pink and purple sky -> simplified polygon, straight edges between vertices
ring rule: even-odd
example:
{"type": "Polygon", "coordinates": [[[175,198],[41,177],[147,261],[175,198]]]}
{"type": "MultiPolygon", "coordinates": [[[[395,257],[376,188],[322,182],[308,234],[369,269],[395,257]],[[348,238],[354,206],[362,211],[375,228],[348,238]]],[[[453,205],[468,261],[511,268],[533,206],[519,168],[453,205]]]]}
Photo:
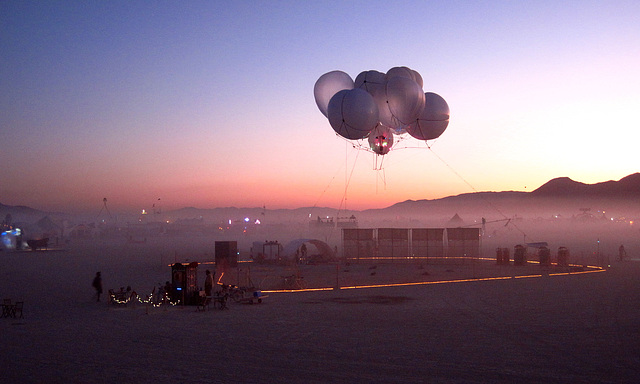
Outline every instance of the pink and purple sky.
{"type": "Polygon", "coordinates": [[[585,183],[615,180],[640,170],[637,153],[640,123],[640,1],[542,1],[520,2],[412,1],[404,2],[362,1],[178,2],[78,1],[66,2],[2,1],[0,9],[0,203],[66,212],[99,211],[106,196],[113,212],[139,211],[161,200],[164,210],[190,206],[201,208],[265,206],[269,209],[320,206],[353,209],[382,208],[407,199],[430,199],[474,191],[533,190],[550,179],[564,175],[585,183]],[[425,91],[440,93],[449,103],[452,118],[446,133],[427,145],[411,138],[399,149],[380,159],[339,139],[316,106],[313,96],[314,82],[324,73],[338,69],[356,77],[359,72],[372,69],[384,72],[394,66],[407,66],[421,73],[425,91]]]}

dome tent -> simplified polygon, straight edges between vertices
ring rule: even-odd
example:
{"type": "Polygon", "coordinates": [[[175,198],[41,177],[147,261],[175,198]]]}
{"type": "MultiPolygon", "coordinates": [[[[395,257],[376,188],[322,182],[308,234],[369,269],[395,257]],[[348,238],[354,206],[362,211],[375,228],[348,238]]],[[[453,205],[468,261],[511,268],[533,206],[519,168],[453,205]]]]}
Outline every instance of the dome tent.
{"type": "MultiPolygon", "coordinates": [[[[318,251],[314,253],[309,249],[306,256],[307,261],[314,261],[314,259],[324,261],[332,260],[336,257],[334,250],[325,242],[315,239],[296,239],[289,242],[284,248],[282,252],[282,256],[287,259],[295,259],[297,251],[307,244],[313,245],[318,251]]],[[[304,257],[304,255],[299,255],[300,257],[304,257]]]]}

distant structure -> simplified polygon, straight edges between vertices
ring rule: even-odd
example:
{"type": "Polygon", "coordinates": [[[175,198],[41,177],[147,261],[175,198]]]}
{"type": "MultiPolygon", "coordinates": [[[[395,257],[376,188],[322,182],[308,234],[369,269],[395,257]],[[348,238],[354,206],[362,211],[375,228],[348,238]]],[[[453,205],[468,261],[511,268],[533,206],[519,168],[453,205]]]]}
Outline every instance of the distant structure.
{"type": "Polygon", "coordinates": [[[380,260],[397,261],[409,259],[452,258],[477,258],[480,254],[480,228],[475,228],[342,228],[343,255],[346,260],[354,261],[375,259],[380,260]]]}
{"type": "Polygon", "coordinates": [[[358,221],[355,215],[351,215],[350,217],[337,217],[334,221],[334,217],[330,217],[322,218],[319,215],[316,220],[311,220],[308,225],[312,228],[358,228],[358,221]]]}
{"type": "Polygon", "coordinates": [[[335,223],[333,217],[330,217],[322,218],[318,215],[316,220],[310,220],[309,222],[309,226],[313,228],[330,228],[335,227],[335,223]]]}
{"type": "Polygon", "coordinates": [[[358,227],[358,223],[357,219],[354,214],[349,217],[338,217],[337,220],[337,227],[340,228],[356,228],[358,227]]]}
{"type": "Polygon", "coordinates": [[[96,222],[100,217],[100,216],[104,210],[108,215],[109,219],[112,219],[112,217],[107,205],[107,197],[103,198],[103,205],[101,209],[96,217],[96,222]]]}

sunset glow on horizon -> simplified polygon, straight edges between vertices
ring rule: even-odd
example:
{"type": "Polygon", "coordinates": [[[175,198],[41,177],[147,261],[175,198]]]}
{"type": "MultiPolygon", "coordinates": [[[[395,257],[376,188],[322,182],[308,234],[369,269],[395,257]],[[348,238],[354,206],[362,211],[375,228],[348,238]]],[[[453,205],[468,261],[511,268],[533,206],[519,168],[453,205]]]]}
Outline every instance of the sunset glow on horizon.
{"type": "Polygon", "coordinates": [[[640,171],[636,153],[640,98],[640,2],[624,1],[601,3],[568,2],[500,3],[402,2],[329,2],[153,3],[105,2],[50,3],[8,1],[0,4],[0,112],[0,203],[69,213],[99,211],[106,196],[113,212],[136,212],[158,203],[165,209],[235,207],[295,208],[316,206],[357,210],[383,208],[405,200],[433,199],[479,191],[532,191],[553,178],[565,176],[586,184],[615,180],[640,171]],[[337,136],[314,102],[313,85],[320,75],[338,69],[355,78],[361,71],[373,69],[384,72],[395,66],[408,66],[422,74],[425,90],[444,96],[451,110],[450,124],[441,137],[426,144],[408,136],[387,155],[379,158],[337,136]]]}

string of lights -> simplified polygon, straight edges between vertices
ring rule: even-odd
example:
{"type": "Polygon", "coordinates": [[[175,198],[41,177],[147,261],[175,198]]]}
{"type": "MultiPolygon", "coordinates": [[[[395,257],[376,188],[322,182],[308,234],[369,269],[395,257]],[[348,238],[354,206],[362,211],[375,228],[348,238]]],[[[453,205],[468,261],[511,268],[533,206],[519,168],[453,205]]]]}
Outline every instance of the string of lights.
{"type": "Polygon", "coordinates": [[[158,300],[158,294],[156,294],[154,289],[150,294],[143,298],[134,291],[131,294],[124,297],[121,294],[113,292],[110,292],[110,302],[117,305],[126,305],[131,302],[136,300],[140,303],[147,305],[150,305],[155,308],[162,306],[164,304],[168,304],[174,306],[180,304],[180,300],[173,301],[169,299],[169,298],[166,294],[158,300]]]}

